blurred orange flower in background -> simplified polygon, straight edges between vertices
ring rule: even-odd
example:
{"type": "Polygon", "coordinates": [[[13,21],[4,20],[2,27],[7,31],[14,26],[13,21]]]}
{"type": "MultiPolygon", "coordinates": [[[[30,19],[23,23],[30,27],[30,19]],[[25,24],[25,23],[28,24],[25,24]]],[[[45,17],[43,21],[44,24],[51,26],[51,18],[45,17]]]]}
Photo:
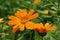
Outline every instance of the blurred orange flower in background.
{"type": "Polygon", "coordinates": [[[0,23],[3,23],[4,21],[4,19],[2,18],[0,18],[0,23]]]}
{"type": "Polygon", "coordinates": [[[39,23],[41,24],[37,24],[37,28],[36,29],[38,32],[43,34],[47,32],[52,30],[53,31],[57,30],[56,29],[56,27],[51,25],[52,24],[46,23],[44,26],[43,23],[39,23]]]}
{"type": "MultiPolygon", "coordinates": [[[[20,27],[20,31],[23,31],[26,23],[30,21],[29,20],[33,19],[38,17],[38,14],[37,13],[33,14],[34,12],[34,10],[32,9],[30,10],[28,14],[27,15],[27,11],[28,10],[24,9],[21,11],[17,11],[14,16],[9,16],[9,20],[10,19],[8,23],[8,25],[14,26],[13,27],[12,32],[15,33],[20,27]]],[[[26,26],[27,26],[27,25],[26,24],[26,26]]]]}
{"type": "Polygon", "coordinates": [[[37,4],[42,1],[40,0],[34,0],[34,4],[37,4]]]}

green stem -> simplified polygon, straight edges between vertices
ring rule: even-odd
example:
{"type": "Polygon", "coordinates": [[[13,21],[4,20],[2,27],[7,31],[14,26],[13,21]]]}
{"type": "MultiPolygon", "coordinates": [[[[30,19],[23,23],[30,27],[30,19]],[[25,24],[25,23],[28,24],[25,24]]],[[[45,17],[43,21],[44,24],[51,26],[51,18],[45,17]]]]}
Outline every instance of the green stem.
{"type": "Polygon", "coordinates": [[[12,40],[15,40],[15,34],[12,34],[12,40]]]}
{"type": "Polygon", "coordinates": [[[41,39],[43,40],[43,35],[41,39]]]}
{"type": "Polygon", "coordinates": [[[28,40],[34,40],[34,31],[31,31],[30,34],[30,39],[28,40]]]}
{"type": "Polygon", "coordinates": [[[35,31],[35,39],[33,40],[43,40],[43,37],[45,36],[40,36],[39,33],[35,31]]]}

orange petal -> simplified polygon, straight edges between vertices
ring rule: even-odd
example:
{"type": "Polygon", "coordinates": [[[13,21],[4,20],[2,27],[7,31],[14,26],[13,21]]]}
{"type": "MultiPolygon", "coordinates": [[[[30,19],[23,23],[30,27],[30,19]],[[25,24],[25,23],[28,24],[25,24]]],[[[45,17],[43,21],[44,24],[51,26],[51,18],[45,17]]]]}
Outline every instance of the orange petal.
{"type": "Polygon", "coordinates": [[[21,19],[21,11],[17,11],[15,14],[15,16],[21,19]]]}
{"type": "Polygon", "coordinates": [[[43,23],[41,23],[37,25],[39,28],[43,28],[43,23]]]}
{"type": "Polygon", "coordinates": [[[55,31],[56,29],[56,27],[54,26],[51,27],[47,30],[50,30],[55,31]]]}
{"type": "Polygon", "coordinates": [[[12,32],[14,33],[18,30],[19,26],[20,25],[17,25],[13,27],[12,32]]]}
{"type": "Polygon", "coordinates": [[[51,26],[51,24],[47,23],[46,22],[45,27],[51,26]]]}
{"type": "Polygon", "coordinates": [[[16,23],[12,21],[8,21],[8,25],[15,25],[16,23]]]}
{"type": "Polygon", "coordinates": [[[44,27],[47,31],[49,31],[52,25],[48,23],[46,23],[44,27]]]}
{"type": "Polygon", "coordinates": [[[26,8],[25,10],[24,8],[21,12],[21,17],[24,18],[27,14],[26,8]]]}
{"type": "Polygon", "coordinates": [[[31,9],[27,16],[31,16],[34,12],[34,11],[35,10],[31,9]]]}
{"type": "Polygon", "coordinates": [[[9,16],[10,21],[7,23],[10,25],[14,25],[20,23],[22,21],[20,19],[14,16],[9,16]]]}
{"type": "Polygon", "coordinates": [[[37,13],[29,17],[28,18],[27,20],[30,20],[38,17],[38,14],[37,13]]]}
{"type": "Polygon", "coordinates": [[[9,16],[8,18],[11,20],[18,20],[19,22],[20,19],[14,16],[9,16]]]}
{"type": "Polygon", "coordinates": [[[10,20],[9,22],[8,20],[8,25],[15,25],[21,23],[19,21],[15,20],[10,20]]]}
{"type": "Polygon", "coordinates": [[[22,24],[19,25],[20,31],[23,31],[24,29],[24,25],[22,24]]]}
{"type": "Polygon", "coordinates": [[[27,22],[25,25],[27,29],[34,30],[36,28],[36,24],[32,22],[27,22]]]}

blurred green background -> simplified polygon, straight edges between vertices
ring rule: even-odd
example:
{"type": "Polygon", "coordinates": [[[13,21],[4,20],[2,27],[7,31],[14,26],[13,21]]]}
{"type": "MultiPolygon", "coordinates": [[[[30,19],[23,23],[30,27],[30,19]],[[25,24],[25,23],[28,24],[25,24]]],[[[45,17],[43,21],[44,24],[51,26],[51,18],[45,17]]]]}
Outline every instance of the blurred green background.
{"type": "Polygon", "coordinates": [[[41,0],[41,2],[35,5],[34,2],[34,0],[0,0],[0,19],[2,16],[2,19],[3,17],[5,22],[2,24],[0,24],[0,40],[42,40],[38,33],[35,31],[25,30],[22,32],[21,32],[18,30],[14,35],[11,31],[12,29],[13,28],[9,26],[6,30],[3,30],[2,27],[6,27],[7,26],[8,18],[9,15],[13,15],[17,10],[22,10],[20,9],[26,8],[28,12],[30,9],[34,9],[37,14],[38,12],[39,16],[39,17],[35,19],[31,20],[34,22],[38,22],[37,23],[41,22],[44,23],[49,22],[56,26],[57,28],[58,29],[54,32],[48,32],[47,35],[42,39],[47,40],[60,40],[60,0],[41,0]],[[48,10],[49,13],[47,14],[44,13],[44,10],[48,10]],[[53,11],[54,11],[54,12],[53,13],[53,11]]]}

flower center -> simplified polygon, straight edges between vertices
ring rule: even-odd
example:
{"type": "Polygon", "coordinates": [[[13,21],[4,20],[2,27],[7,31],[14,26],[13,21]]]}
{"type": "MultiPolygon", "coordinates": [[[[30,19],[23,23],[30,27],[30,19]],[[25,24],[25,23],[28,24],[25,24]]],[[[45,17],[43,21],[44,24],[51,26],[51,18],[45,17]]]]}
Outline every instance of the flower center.
{"type": "Polygon", "coordinates": [[[24,24],[28,21],[26,17],[22,19],[21,23],[24,24]]]}
{"type": "Polygon", "coordinates": [[[45,33],[46,31],[46,29],[42,28],[40,31],[40,33],[45,33]]]}

